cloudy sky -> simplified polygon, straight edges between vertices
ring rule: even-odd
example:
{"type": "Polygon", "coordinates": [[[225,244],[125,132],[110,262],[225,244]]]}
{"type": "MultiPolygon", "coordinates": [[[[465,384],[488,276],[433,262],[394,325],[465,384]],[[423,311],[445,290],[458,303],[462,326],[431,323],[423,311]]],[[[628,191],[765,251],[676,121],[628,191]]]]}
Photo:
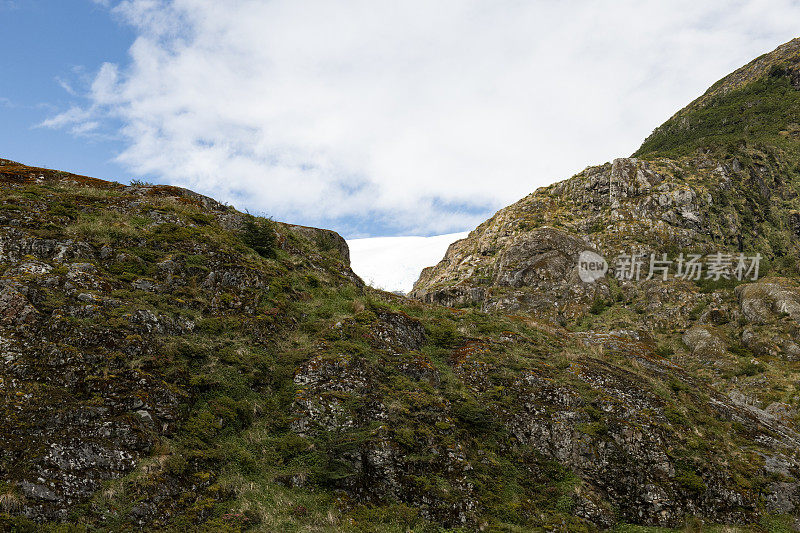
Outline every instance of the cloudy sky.
{"type": "Polygon", "coordinates": [[[350,252],[352,269],[361,276],[364,281],[373,287],[389,291],[410,292],[424,267],[434,265],[441,260],[448,246],[452,243],[467,236],[467,232],[426,237],[414,236],[392,237],[377,237],[354,239],[348,241],[350,252]]]}
{"type": "Polygon", "coordinates": [[[524,1],[516,0],[170,0],[0,0],[0,119],[0,156],[126,182],[133,177],[187,186],[246,209],[296,223],[330,227],[349,237],[445,234],[470,229],[497,209],[541,186],[566,177],[588,166],[632,153],[652,129],[726,73],[800,33],[800,2],[788,0],[697,1],[693,0],[524,1]]]}

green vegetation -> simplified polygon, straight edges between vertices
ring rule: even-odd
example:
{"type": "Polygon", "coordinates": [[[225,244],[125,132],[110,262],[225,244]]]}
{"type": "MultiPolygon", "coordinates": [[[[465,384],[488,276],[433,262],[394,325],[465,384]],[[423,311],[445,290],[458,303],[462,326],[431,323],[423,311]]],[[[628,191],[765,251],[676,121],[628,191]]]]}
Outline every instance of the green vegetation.
{"type": "Polygon", "coordinates": [[[683,470],[676,473],[676,480],[688,491],[696,493],[702,493],[708,488],[699,475],[692,471],[683,470]]]}
{"type": "Polygon", "coordinates": [[[611,305],[607,301],[601,298],[598,298],[593,301],[591,308],[590,306],[589,312],[594,315],[599,315],[603,313],[611,305]]]}
{"type": "Polygon", "coordinates": [[[765,77],[727,93],[715,94],[701,105],[689,106],[661,126],[648,138],[633,156],[638,157],[669,157],[677,159],[698,149],[710,146],[729,146],[736,150],[742,144],[776,145],[793,151],[797,150],[797,137],[800,133],[800,91],[792,85],[790,72],[784,67],[777,66],[765,77]]]}
{"type": "MultiPolygon", "coordinates": [[[[571,359],[584,351],[522,319],[426,306],[340,281],[338,268],[329,268],[330,251],[288,233],[274,222],[248,218],[238,234],[222,230],[194,206],[160,201],[154,206],[105,211],[101,198],[73,210],[66,195],[60,209],[74,220],[64,233],[80,237],[97,249],[113,245],[115,253],[96,265],[98,275],[122,305],[108,308],[99,320],[77,319],[85,329],[117,328],[124,340],[114,350],[145,347],[136,357],[101,358],[93,373],[98,381],[113,384],[111,376],[130,371],[160,377],[181,399],[181,420],[171,435],[158,438],[153,452],[132,473],[107,483],[87,505],[74,508],[71,523],[94,524],[101,515],[105,527],[124,528],[135,505],[150,500],[164,479],[175,488],[176,509],[165,513],[153,527],[180,531],[202,522],[205,531],[278,530],[437,531],[438,527],[418,514],[414,493],[436,499],[436,521],[453,520],[442,513],[469,496],[480,506],[480,519],[495,528],[531,529],[566,522],[579,529],[583,523],[572,515],[575,508],[574,492],[581,482],[569,469],[514,439],[503,419],[520,404],[516,382],[521,374],[533,370],[594,397],[574,373],[571,359]],[[403,486],[411,502],[390,497],[344,504],[335,495],[363,476],[347,458],[388,440],[402,451],[403,486]],[[386,425],[370,422],[334,433],[312,425],[302,435],[296,430],[299,400],[360,420],[376,405],[387,406],[386,425]],[[332,369],[358,369],[371,383],[365,391],[317,391],[307,396],[294,377],[310,364],[332,369]],[[424,344],[406,354],[375,345],[385,312],[424,324],[424,344]],[[156,316],[186,317],[195,327],[180,336],[148,333],[133,326],[128,317],[138,309],[149,309],[156,316]],[[472,491],[467,494],[440,457],[454,446],[464,450],[472,491]],[[130,284],[143,278],[161,284],[164,261],[181,280],[169,293],[134,290],[130,284]],[[210,292],[202,287],[221,272],[239,272],[236,284],[210,292]],[[278,234],[297,248],[292,255],[275,253],[278,234]],[[236,310],[242,300],[253,308],[247,315],[236,310]],[[484,379],[488,384],[477,389],[467,383],[484,379]],[[242,242],[259,255],[243,254],[242,242]],[[156,208],[161,219],[146,214],[156,208]]],[[[589,439],[608,439],[609,426],[602,412],[593,408],[575,431],[589,439]]],[[[51,309],[62,308],[65,296],[52,292],[51,309]]],[[[101,406],[107,401],[102,393],[85,400],[101,406]]],[[[15,495],[0,499],[11,511],[15,495]]],[[[25,530],[25,520],[14,518],[15,528],[25,530]]]]}
{"type": "MultiPolygon", "coordinates": [[[[153,376],[180,399],[179,421],[169,435],[155,438],[153,451],[133,472],[109,482],[87,504],[73,508],[69,527],[125,529],[136,506],[151,500],[165,482],[173,491],[152,528],[183,531],[201,524],[204,531],[283,530],[437,531],[438,527],[418,514],[419,500],[399,501],[394,497],[344,503],[335,496],[361,476],[347,458],[388,439],[403,450],[404,492],[436,498],[436,521],[449,521],[444,511],[467,497],[480,501],[482,521],[526,527],[562,520],[579,523],[570,513],[574,506],[571,495],[578,481],[570,470],[544,457],[527,445],[506,445],[513,439],[497,415],[517,402],[504,386],[535,359],[540,365],[561,342],[519,320],[419,305],[343,281],[332,247],[293,234],[274,222],[245,216],[240,232],[225,231],[198,205],[159,197],[144,205],[116,195],[114,209],[109,209],[105,195],[54,188],[25,187],[11,190],[35,202],[58,198],[52,210],[30,210],[46,216],[64,216],[71,221],[67,226],[47,228],[32,219],[27,230],[48,238],[78,238],[95,250],[114,249],[101,260],[95,260],[86,275],[105,284],[95,295],[118,301],[93,317],[66,317],[64,324],[120,339],[95,346],[85,340],[81,351],[105,354],[85,370],[99,391],[77,401],[100,407],[110,400],[102,390],[116,390],[116,376],[131,372],[142,377],[153,376]],[[360,419],[375,405],[387,405],[388,426],[371,421],[337,433],[315,429],[300,435],[294,426],[303,389],[295,381],[296,373],[314,360],[323,365],[356,365],[373,383],[366,394],[341,391],[309,396],[308,401],[325,401],[360,419]],[[406,354],[375,345],[375,332],[386,312],[423,325],[424,345],[406,354]],[[462,446],[472,467],[468,476],[474,488],[469,497],[440,457],[453,446],[462,446]],[[150,312],[158,321],[189,320],[194,327],[178,336],[138,326],[131,318],[141,309],[150,312]],[[532,343],[523,352],[481,343],[464,345],[464,335],[518,337],[532,343]],[[466,375],[497,367],[490,390],[477,392],[464,385],[466,375]],[[166,264],[173,284],[168,291],[135,289],[140,280],[162,285],[166,264]],[[292,242],[293,254],[277,253],[277,237],[292,242]],[[240,302],[247,302],[248,312],[240,312],[240,302]]],[[[51,290],[46,309],[62,310],[71,297],[51,290]]],[[[15,511],[16,492],[0,496],[6,513],[15,511]]],[[[5,517],[11,528],[25,531],[25,519],[5,517]]],[[[61,266],[54,273],[66,277],[70,268],[61,266]]]]}
{"type": "Polygon", "coordinates": [[[274,258],[276,253],[276,234],[274,226],[270,220],[264,219],[258,219],[254,217],[248,217],[244,222],[241,234],[242,241],[264,258],[274,258]]]}

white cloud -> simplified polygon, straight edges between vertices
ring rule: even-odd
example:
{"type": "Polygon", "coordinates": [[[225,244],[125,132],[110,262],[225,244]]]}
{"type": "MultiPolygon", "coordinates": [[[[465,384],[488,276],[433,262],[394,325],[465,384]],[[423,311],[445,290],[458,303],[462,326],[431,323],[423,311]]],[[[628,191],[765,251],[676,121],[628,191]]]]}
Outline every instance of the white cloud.
{"type": "Polygon", "coordinates": [[[410,291],[423,268],[439,262],[450,244],[467,236],[466,232],[428,237],[384,237],[347,240],[350,250],[352,269],[367,282],[374,287],[389,291],[401,291],[405,293],[410,291]]]}
{"type": "Polygon", "coordinates": [[[62,78],[57,76],[55,80],[61,88],[71,96],[78,96],[78,94],[72,87],[70,83],[66,80],[62,78]]]}
{"type": "Polygon", "coordinates": [[[653,128],[730,70],[794,37],[800,21],[800,3],[791,0],[675,1],[595,1],[441,0],[435,1],[329,0],[130,0],[116,3],[113,12],[139,32],[128,65],[103,65],[93,84],[83,113],[70,109],[45,124],[95,132],[98,120],[121,125],[127,145],[118,158],[134,172],[194,188],[244,207],[293,222],[331,226],[351,234],[389,231],[428,234],[472,227],[492,210],[586,166],[630,154],[653,128]]]}
{"type": "Polygon", "coordinates": [[[84,109],[80,107],[74,106],[69,109],[57,115],[42,122],[39,126],[51,128],[59,128],[69,126],[75,127],[91,121],[91,119],[94,115],[93,110],[89,109],[84,109]]]}

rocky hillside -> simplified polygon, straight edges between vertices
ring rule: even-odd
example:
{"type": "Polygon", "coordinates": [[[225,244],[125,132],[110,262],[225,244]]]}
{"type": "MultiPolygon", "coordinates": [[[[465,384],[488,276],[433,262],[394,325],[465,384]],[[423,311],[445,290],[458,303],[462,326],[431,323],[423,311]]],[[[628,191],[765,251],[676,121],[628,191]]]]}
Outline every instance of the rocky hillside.
{"type": "Polygon", "coordinates": [[[486,309],[534,309],[560,320],[584,313],[595,299],[609,293],[607,285],[582,285],[577,277],[568,275],[580,250],[596,250],[611,260],[621,253],[732,252],[761,253],[767,260],[768,272],[796,274],[800,219],[800,80],[800,39],[795,39],[719,81],[702,96],[654,131],[634,156],[589,168],[570,179],[539,190],[499,212],[450,249],[440,265],[424,270],[412,294],[422,299],[456,305],[474,304],[486,309]]]}
{"type": "Polygon", "coordinates": [[[0,409],[4,422],[0,436],[0,525],[15,531],[54,530],[280,531],[287,530],[435,531],[443,527],[524,531],[545,528],[593,529],[627,523],[681,526],[688,516],[719,523],[781,524],[800,501],[794,483],[800,439],[787,425],[751,406],[742,406],[653,350],[649,339],[594,332],[572,332],[528,316],[504,316],[425,305],[366,288],[346,264],[346,245],[332,232],[286,225],[244,215],[215,201],[179,188],[140,184],[128,186],[3,161],[0,167],[0,409]]]}
{"type": "MultiPolygon", "coordinates": [[[[411,294],[422,301],[492,313],[523,315],[550,323],[603,345],[606,350],[620,342],[638,344],[648,355],[659,356],[675,368],[690,373],[740,407],[793,432],[800,422],[797,409],[800,404],[800,269],[800,82],[800,39],[795,39],[727,76],[653,132],[633,156],[590,168],[567,180],[539,190],[497,213],[449,249],[440,264],[424,270],[411,294]],[[600,279],[585,279],[579,257],[586,251],[601,255],[610,267],[600,279]],[[687,276],[688,260],[693,257],[707,270],[687,276]],[[641,271],[634,276],[635,257],[641,271]]],[[[794,472],[781,482],[794,491],[799,486],[794,472]]],[[[798,513],[791,504],[783,509],[798,513]]]]}
{"type": "MultiPolygon", "coordinates": [[[[797,167],[792,137],[777,133],[775,143],[734,142],[733,147],[710,146],[672,159],[647,153],[584,171],[570,180],[540,191],[502,211],[448,251],[445,261],[422,275],[413,300],[367,288],[348,266],[347,245],[336,233],[255,218],[185,189],[134,182],[131,186],[0,161],[0,531],[522,531],[716,527],[727,523],[751,531],[788,531],[800,515],[800,435],[796,434],[800,351],[800,290],[794,269],[800,216],[793,218],[797,167]],[[618,250],[716,251],[719,247],[763,254],[765,278],[753,280],[581,281],[576,269],[577,254],[588,249],[608,255],[618,250]]],[[[791,67],[764,70],[777,87],[791,87],[791,67]]]]}

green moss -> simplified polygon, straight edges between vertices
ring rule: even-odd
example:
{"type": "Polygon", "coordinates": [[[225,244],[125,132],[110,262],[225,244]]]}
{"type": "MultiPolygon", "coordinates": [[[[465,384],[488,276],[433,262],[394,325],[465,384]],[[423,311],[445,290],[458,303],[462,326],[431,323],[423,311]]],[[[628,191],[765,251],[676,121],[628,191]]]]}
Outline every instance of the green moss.
{"type": "Polygon", "coordinates": [[[452,346],[458,337],[458,332],[454,323],[448,320],[441,319],[432,322],[426,325],[427,334],[430,341],[433,345],[444,348],[452,346]]]}
{"type": "Polygon", "coordinates": [[[197,326],[198,331],[213,334],[218,334],[237,329],[241,323],[240,323],[239,319],[231,317],[207,317],[198,321],[197,326]]]}
{"type": "Polygon", "coordinates": [[[795,519],[793,517],[786,515],[766,515],[761,520],[759,525],[768,533],[788,533],[796,530],[794,526],[795,519]]]}
{"type": "Polygon", "coordinates": [[[576,424],[576,429],[580,432],[586,435],[595,436],[600,436],[604,435],[608,432],[608,428],[605,423],[601,422],[592,422],[590,423],[584,423],[576,424]]]}
{"type": "Polygon", "coordinates": [[[742,376],[754,376],[758,374],[762,373],[766,371],[766,367],[761,363],[748,361],[741,364],[738,368],[737,375],[742,376]]]}
{"type": "Polygon", "coordinates": [[[668,357],[674,354],[675,352],[671,345],[667,345],[661,344],[656,347],[655,352],[657,356],[664,357],[668,357]]]}
{"type": "Polygon", "coordinates": [[[605,299],[601,298],[596,298],[593,302],[589,310],[590,314],[598,315],[602,314],[610,305],[605,299]]]}
{"type": "Polygon", "coordinates": [[[683,412],[676,408],[671,406],[669,406],[664,409],[664,414],[669,421],[671,423],[678,426],[688,426],[690,422],[687,416],[683,412]]]}
{"type": "Polygon", "coordinates": [[[161,243],[171,244],[190,241],[199,236],[201,232],[196,228],[188,227],[171,222],[155,225],[149,232],[149,236],[154,244],[161,243]]]}
{"type": "Polygon", "coordinates": [[[707,487],[701,476],[692,471],[687,470],[684,470],[676,472],[675,480],[688,491],[695,493],[701,493],[706,491],[707,487]]]}

